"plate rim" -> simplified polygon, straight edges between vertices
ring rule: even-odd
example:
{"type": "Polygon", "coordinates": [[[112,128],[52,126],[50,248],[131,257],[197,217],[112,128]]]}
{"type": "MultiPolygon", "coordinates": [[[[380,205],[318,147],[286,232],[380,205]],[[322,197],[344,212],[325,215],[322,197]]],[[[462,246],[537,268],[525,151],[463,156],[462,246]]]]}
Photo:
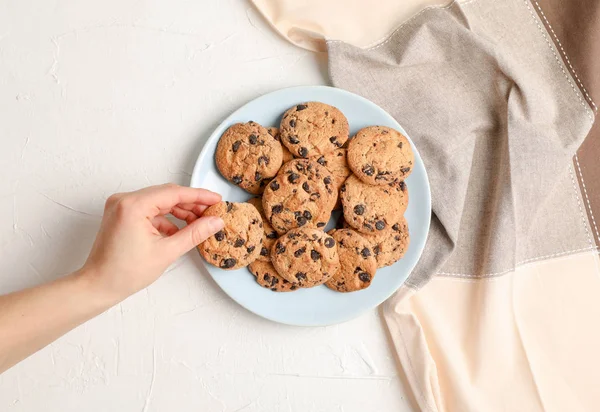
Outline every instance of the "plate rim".
{"type": "MultiPolygon", "coordinates": [[[[429,235],[431,222],[432,208],[431,189],[427,169],[420,153],[415,143],[396,118],[381,107],[363,96],[356,94],[344,89],[323,85],[312,85],[304,86],[300,85],[282,88],[265,93],[249,100],[242,104],[219,123],[212,131],[206,140],[195,162],[189,184],[190,187],[200,187],[194,184],[195,177],[207,155],[209,143],[219,129],[231,122],[247,105],[256,101],[281,92],[299,90],[305,91],[325,89],[357,99],[387,114],[402,130],[411,143],[413,149],[422,163],[425,180],[426,206],[429,211],[425,226],[425,235],[419,250],[417,258],[408,271],[408,275],[398,286],[381,299],[377,299],[373,305],[349,316],[344,317],[336,321],[317,323],[306,323],[300,324],[283,321],[255,311],[232,297],[215,278],[206,266],[207,263],[202,260],[202,264],[212,279],[227,296],[238,305],[259,317],[276,323],[299,327],[318,327],[344,323],[362,316],[368,311],[378,307],[396,293],[406,282],[422,257],[429,235]]],[[[195,247],[197,254],[199,248],[195,247]]]]}

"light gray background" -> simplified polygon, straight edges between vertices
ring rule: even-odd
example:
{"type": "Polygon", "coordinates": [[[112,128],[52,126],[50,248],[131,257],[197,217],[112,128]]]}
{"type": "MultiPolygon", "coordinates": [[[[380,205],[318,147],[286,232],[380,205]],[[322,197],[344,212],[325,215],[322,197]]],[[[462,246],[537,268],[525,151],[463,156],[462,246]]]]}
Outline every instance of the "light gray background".
{"type": "MultiPolygon", "coordinates": [[[[279,38],[245,1],[66,1],[0,0],[0,215],[0,294],[45,281],[78,268],[85,258],[99,224],[104,200],[112,193],[170,181],[186,184],[204,140],[221,120],[241,104],[263,93],[287,86],[327,83],[325,58],[294,47],[279,38]]],[[[325,328],[294,328],[274,324],[250,314],[227,298],[211,280],[199,274],[197,254],[186,255],[152,286],[77,329],[0,376],[0,411],[162,411],[166,410],[235,411],[405,411],[410,409],[380,318],[375,310],[349,323],[325,328]]]]}

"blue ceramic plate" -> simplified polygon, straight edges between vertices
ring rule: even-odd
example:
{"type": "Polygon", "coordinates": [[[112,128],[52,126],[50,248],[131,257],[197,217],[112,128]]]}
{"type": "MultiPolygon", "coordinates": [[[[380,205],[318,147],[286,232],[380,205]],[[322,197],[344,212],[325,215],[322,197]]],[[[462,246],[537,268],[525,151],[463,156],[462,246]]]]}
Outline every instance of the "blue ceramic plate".
{"type": "MultiPolygon", "coordinates": [[[[350,293],[339,293],[322,286],[285,293],[276,293],[259,286],[246,268],[233,271],[225,271],[208,264],[204,264],[205,269],[231,298],[253,313],[276,322],[293,325],[312,326],[328,325],[347,321],[377,306],[393,294],[407,278],[419,259],[425,244],[430,224],[431,208],[430,189],[426,171],[419,153],[412,142],[415,159],[413,171],[406,181],[409,193],[409,205],[405,214],[409,227],[411,241],[405,257],[392,266],[380,269],[368,289],[350,293]]],[[[220,136],[231,124],[253,120],[265,126],[278,126],[282,115],[288,108],[306,101],[319,101],[335,106],[343,112],[349,121],[351,136],[364,126],[381,125],[397,129],[407,136],[402,127],[385,111],[373,103],[355,94],[339,89],[321,86],[311,86],[282,89],[259,97],[243,106],[232,114],[216,128],[208,140],[198,158],[191,179],[191,186],[206,188],[222,194],[224,201],[243,202],[249,199],[251,195],[231,184],[220,175],[215,165],[214,154],[220,136]]],[[[333,225],[333,217],[329,226],[333,225]]]]}

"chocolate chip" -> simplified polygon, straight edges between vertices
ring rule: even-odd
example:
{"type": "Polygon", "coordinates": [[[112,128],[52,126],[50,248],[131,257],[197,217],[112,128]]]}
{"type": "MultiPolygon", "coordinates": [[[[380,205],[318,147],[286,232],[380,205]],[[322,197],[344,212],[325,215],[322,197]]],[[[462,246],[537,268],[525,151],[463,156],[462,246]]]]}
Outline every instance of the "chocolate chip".
{"type": "Polygon", "coordinates": [[[363,223],[363,227],[364,227],[371,231],[373,230],[373,226],[367,223],[363,223]]]}
{"type": "Polygon", "coordinates": [[[397,241],[400,241],[401,237],[398,235],[397,235],[393,238],[397,241]]]}
{"type": "Polygon", "coordinates": [[[297,286],[296,285],[292,285],[290,288],[291,291],[292,289],[292,291],[297,289],[297,286]]]}
{"type": "Polygon", "coordinates": [[[296,107],[297,112],[298,111],[301,111],[307,108],[308,106],[304,104],[301,104],[296,107]]]}
{"type": "Polygon", "coordinates": [[[229,212],[232,210],[233,204],[230,202],[226,201],[226,207],[227,205],[226,211],[229,212]]]}
{"type": "Polygon", "coordinates": [[[376,245],[373,249],[374,253],[376,256],[379,255],[380,251],[380,249],[379,245],[376,245]]]}
{"type": "Polygon", "coordinates": [[[363,215],[365,211],[365,206],[361,204],[357,205],[353,208],[355,214],[358,215],[363,215]]]}
{"type": "Polygon", "coordinates": [[[327,163],[324,157],[325,156],[322,156],[316,161],[323,166],[325,166],[327,163]]]}
{"type": "Polygon", "coordinates": [[[303,272],[297,272],[295,275],[296,279],[299,281],[306,280],[307,278],[306,274],[303,272]]]}
{"type": "Polygon", "coordinates": [[[255,246],[250,246],[252,247],[248,247],[246,250],[248,254],[252,253],[255,249],[255,246]]]}
{"type": "Polygon", "coordinates": [[[302,185],[303,190],[307,193],[310,193],[310,187],[308,183],[309,182],[304,182],[302,185]]]}
{"type": "Polygon", "coordinates": [[[292,232],[288,232],[287,236],[288,236],[289,239],[294,239],[300,236],[298,233],[292,232]]]}
{"type": "Polygon", "coordinates": [[[256,144],[258,139],[256,135],[254,134],[250,134],[249,136],[249,140],[250,144],[254,145],[256,144]]]}
{"type": "Polygon", "coordinates": [[[266,156],[260,156],[258,160],[258,164],[261,165],[261,164],[268,165],[270,162],[270,158],[266,156]]]}
{"type": "Polygon", "coordinates": [[[217,241],[223,241],[225,238],[225,233],[222,231],[218,231],[214,236],[217,241]]]}
{"type": "Polygon", "coordinates": [[[312,215],[310,211],[306,210],[303,213],[303,217],[307,219],[308,220],[312,220],[312,215]]]}
{"type": "Polygon", "coordinates": [[[396,146],[401,149],[402,149],[403,145],[403,143],[402,142],[398,142],[400,143],[396,146]]]}
{"type": "Polygon", "coordinates": [[[234,246],[236,248],[243,246],[245,244],[245,240],[240,238],[236,239],[234,246]]]}
{"type": "Polygon", "coordinates": [[[232,146],[232,149],[234,153],[237,152],[242,142],[238,140],[234,142],[232,146]]]}
{"type": "Polygon", "coordinates": [[[290,173],[288,177],[288,181],[291,183],[295,183],[298,180],[300,176],[299,175],[295,173],[290,173]]]}
{"type": "Polygon", "coordinates": [[[242,181],[242,177],[238,175],[239,176],[233,176],[232,180],[232,184],[233,183],[237,185],[239,185],[242,181]]]}
{"type": "Polygon", "coordinates": [[[384,221],[380,220],[376,222],[375,226],[377,230],[382,230],[384,229],[386,225],[384,221]]]}
{"type": "Polygon", "coordinates": [[[285,246],[283,246],[281,242],[278,242],[276,245],[276,246],[275,250],[277,254],[281,254],[285,252],[286,249],[285,246]]]}
{"type": "Polygon", "coordinates": [[[335,246],[335,241],[332,237],[328,237],[324,242],[325,246],[328,248],[333,248],[331,247],[335,246]]]}
{"type": "Polygon", "coordinates": [[[326,185],[332,184],[331,183],[331,178],[328,176],[323,179],[323,180],[326,185]]]}
{"type": "Polygon", "coordinates": [[[313,249],[312,251],[311,249],[311,258],[313,261],[317,261],[321,258],[321,254],[317,251],[313,249]]]}
{"type": "Polygon", "coordinates": [[[274,180],[270,183],[270,187],[273,191],[277,191],[280,187],[279,183],[275,180],[274,180]]]}
{"type": "Polygon", "coordinates": [[[302,216],[302,213],[299,211],[295,211],[294,214],[295,219],[297,219],[302,216]]]}
{"type": "Polygon", "coordinates": [[[298,136],[290,136],[289,135],[288,140],[291,144],[298,144],[299,142],[298,138],[296,137],[298,136]]]}
{"type": "Polygon", "coordinates": [[[304,165],[301,161],[297,161],[299,162],[296,162],[295,166],[297,171],[303,172],[305,169],[304,165]]]}
{"type": "Polygon", "coordinates": [[[280,204],[273,206],[271,211],[273,215],[274,214],[278,214],[282,212],[283,208],[284,207],[280,204]]]}
{"type": "Polygon", "coordinates": [[[266,247],[262,247],[260,253],[261,256],[266,257],[269,255],[269,252],[267,248],[266,247]]]}
{"type": "Polygon", "coordinates": [[[276,239],[277,237],[277,233],[274,231],[269,232],[271,233],[266,234],[266,237],[269,239],[276,239]]]}
{"type": "Polygon", "coordinates": [[[339,148],[343,146],[342,145],[341,143],[337,141],[337,136],[333,136],[329,138],[330,142],[334,144],[335,146],[339,148]]]}
{"type": "Polygon", "coordinates": [[[263,280],[267,281],[265,282],[270,282],[271,280],[271,276],[269,274],[265,274],[263,278],[263,280]]]}
{"type": "Polygon", "coordinates": [[[314,202],[315,201],[320,198],[320,194],[316,192],[310,195],[310,200],[314,202]]]}
{"type": "Polygon", "coordinates": [[[326,223],[322,222],[319,222],[315,225],[319,228],[326,226],[326,223]]]}
{"type": "Polygon", "coordinates": [[[298,226],[303,226],[307,223],[307,219],[303,216],[301,216],[296,219],[298,226]]]}
{"type": "Polygon", "coordinates": [[[367,257],[371,256],[371,251],[366,247],[361,250],[361,255],[363,258],[367,258],[367,257]]]}
{"type": "Polygon", "coordinates": [[[259,172],[255,172],[255,181],[258,181],[262,179],[262,177],[260,173],[259,172]]]}
{"type": "Polygon", "coordinates": [[[369,176],[372,176],[375,172],[374,167],[371,165],[366,165],[362,168],[362,172],[366,175],[369,176]]]}
{"type": "Polygon", "coordinates": [[[411,168],[409,167],[403,167],[405,168],[401,168],[401,172],[403,173],[407,173],[410,172],[411,168]]]}
{"type": "Polygon", "coordinates": [[[401,181],[399,185],[401,190],[404,191],[406,190],[406,185],[404,181],[401,181]]]}
{"type": "MultiPolygon", "coordinates": [[[[257,219],[253,219],[251,222],[252,225],[253,223],[253,225],[258,223],[258,220],[257,219]]],[[[262,222],[261,223],[262,225],[262,222]]]]}
{"type": "Polygon", "coordinates": [[[340,188],[340,192],[345,192],[346,190],[346,184],[345,184],[340,188]]]}
{"type": "Polygon", "coordinates": [[[398,223],[397,223],[393,225],[392,228],[394,231],[399,231],[399,227],[398,223]]]}
{"type": "Polygon", "coordinates": [[[231,268],[236,265],[237,261],[235,258],[226,258],[228,259],[224,259],[221,263],[221,268],[227,269],[231,268]]]}
{"type": "Polygon", "coordinates": [[[294,252],[294,256],[297,258],[301,256],[301,255],[305,253],[306,249],[307,248],[303,247],[294,252]]]}
{"type": "Polygon", "coordinates": [[[369,282],[371,280],[371,276],[367,273],[365,272],[361,272],[358,276],[361,281],[364,282],[369,282]]]}
{"type": "Polygon", "coordinates": [[[307,157],[308,153],[308,149],[304,147],[302,147],[298,150],[298,154],[302,157],[307,157]]]}
{"type": "Polygon", "coordinates": [[[290,127],[295,128],[296,124],[296,121],[293,119],[292,118],[289,122],[290,127]]]}

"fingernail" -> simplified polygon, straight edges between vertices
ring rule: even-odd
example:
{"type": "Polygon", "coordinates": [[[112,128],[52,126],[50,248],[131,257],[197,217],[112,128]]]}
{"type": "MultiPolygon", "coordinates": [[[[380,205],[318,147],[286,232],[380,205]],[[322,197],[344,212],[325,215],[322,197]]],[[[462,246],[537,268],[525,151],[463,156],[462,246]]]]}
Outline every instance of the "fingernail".
{"type": "Polygon", "coordinates": [[[215,216],[212,216],[207,218],[207,225],[211,232],[215,233],[222,229],[224,227],[224,223],[223,219],[220,218],[215,216]]]}

